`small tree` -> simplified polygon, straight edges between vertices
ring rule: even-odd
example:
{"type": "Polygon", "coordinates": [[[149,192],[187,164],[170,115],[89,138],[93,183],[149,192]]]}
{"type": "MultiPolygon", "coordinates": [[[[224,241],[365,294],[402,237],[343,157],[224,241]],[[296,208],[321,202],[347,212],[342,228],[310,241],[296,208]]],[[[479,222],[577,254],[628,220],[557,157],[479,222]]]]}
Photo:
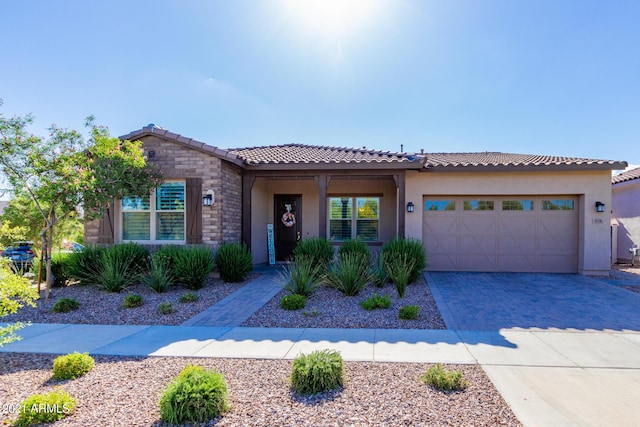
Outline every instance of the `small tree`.
{"type": "Polygon", "coordinates": [[[43,221],[43,227],[40,232],[42,244],[42,257],[45,261],[47,282],[45,292],[47,299],[52,285],[51,262],[52,230],[61,220],[75,213],[82,206],[85,220],[92,219],[102,215],[104,207],[112,200],[147,193],[162,181],[162,175],[154,166],[146,163],[140,142],[122,141],[109,135],[107,128],[95,125],[93,117],[87,117],[86,126],[91,130],[90,138],[86,140],[81,133],[52,125],[47,139],[29,133],[27,129],[33,122],[32,116],[6,118],[0,112],[0,167],[14,191],[20,190],[31,198],[43,221]]]}
{"type": "MultiPolygon", "coordinates": [[[[37,290],[32,287],[29,280],[13,272],[6,259],[0,259],[0,318],[10,314],[14,314],[25,305],[35,306],[34,302],[38,295],[37,290]]],[[[24,323],[16,322],[0,328],[0,347],[9,343],[20,339],[14,332],[26,325],[24,323]]]]}

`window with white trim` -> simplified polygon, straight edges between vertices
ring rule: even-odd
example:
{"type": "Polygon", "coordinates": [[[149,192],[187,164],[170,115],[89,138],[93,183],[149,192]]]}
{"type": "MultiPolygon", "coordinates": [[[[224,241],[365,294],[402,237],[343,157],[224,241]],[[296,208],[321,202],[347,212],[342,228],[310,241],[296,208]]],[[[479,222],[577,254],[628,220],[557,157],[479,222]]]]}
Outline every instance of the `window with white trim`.
{"type": "Polygon", "coordinates": [[[377,197],[331,197],[329,200],[329,222],[328,226],[329,240],[337,241],[341,241],[358,238],[364,241],[379,241],[379,229],[380,199],[377,197]]]}
{"type": "Polygon", "coordinates": [[[137,197],[128,197],[121,200],[122,223],[122,241],[136,241],[148,243],[163,242],[181,243],[185,241],[185,181],[168,181],[158,187],[149,195],[137,197]]]}

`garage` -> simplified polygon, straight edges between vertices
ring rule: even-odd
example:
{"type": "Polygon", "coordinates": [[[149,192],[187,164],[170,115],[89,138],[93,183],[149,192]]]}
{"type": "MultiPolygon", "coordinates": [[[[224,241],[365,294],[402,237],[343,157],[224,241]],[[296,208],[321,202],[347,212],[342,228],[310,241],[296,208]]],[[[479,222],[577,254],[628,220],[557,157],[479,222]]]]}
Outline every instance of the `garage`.
{"type": "Polygon", "coordinates": [[[512,196],[426,196],[423,200],[423,238],[428,260],[427,270],[438,271],[544,272],[573,273],[578,272],[578,238],[579,210],[578,197],[573,195],[533,196],[522,195],[512,196]]]}

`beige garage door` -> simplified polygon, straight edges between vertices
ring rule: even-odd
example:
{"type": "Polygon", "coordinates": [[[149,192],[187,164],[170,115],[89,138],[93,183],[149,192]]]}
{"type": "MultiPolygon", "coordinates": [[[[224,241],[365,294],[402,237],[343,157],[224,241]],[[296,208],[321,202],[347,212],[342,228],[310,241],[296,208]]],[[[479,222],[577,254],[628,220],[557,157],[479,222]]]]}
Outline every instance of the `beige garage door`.
{"type": "Polygon", "coordinates": [[[577,272],[578,246],[578,201],[576,196],[551,196],[547,197],[515,196],[504,197],[482,196],[436,196],[423,198],[423,239],[427,253],[428,271],[487,271],[510,272],[577,272]]]}

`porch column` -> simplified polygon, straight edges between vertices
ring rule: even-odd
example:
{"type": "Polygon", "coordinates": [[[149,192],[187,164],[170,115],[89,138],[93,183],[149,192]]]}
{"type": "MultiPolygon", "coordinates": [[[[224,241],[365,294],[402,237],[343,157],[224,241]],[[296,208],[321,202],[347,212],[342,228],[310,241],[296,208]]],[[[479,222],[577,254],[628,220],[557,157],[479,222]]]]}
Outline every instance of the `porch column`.
{"type": "Polygon", "coordinates": [[[405,174],[404,173],[400,174],[394,174],[394,180],[396,184],[397,190],[397,234],[402,237],[405,237],[405,205],[406,201],[405,192],[405,174]]]}
{"type": "Polygon", "coordinates": [[[242,240],[249,250],[251,250],[251,210],[252,188],[256,178],[254,175],[244,175],[242,178],[242,240]]]}
{"type": "Polygon", "coordinates": [[[319,198],[318,202],[319,210],[318,236],[321,237],[326,238],[327,210],[327,190],[329,182],[329,177],[326,175],[320,175],[315,177],[318,186],[319,192],[319,198]]]}

